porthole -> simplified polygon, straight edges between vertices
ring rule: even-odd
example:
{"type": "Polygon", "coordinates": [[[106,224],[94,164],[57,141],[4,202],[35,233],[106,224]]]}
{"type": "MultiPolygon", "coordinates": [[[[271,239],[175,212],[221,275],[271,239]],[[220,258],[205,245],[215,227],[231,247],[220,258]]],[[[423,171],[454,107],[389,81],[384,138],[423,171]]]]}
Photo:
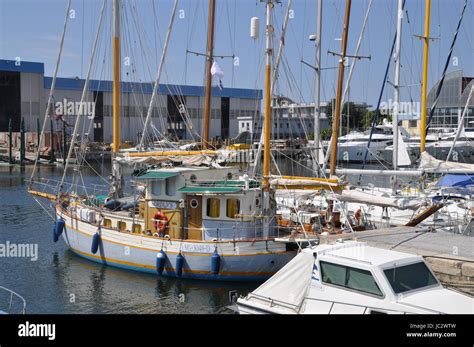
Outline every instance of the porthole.
{"type": "Polygon", "coordinates": [[[190,179],[193,184],[194,183],[196,182],[197,178],[197,176],[193,174],[190,176],[190,179]]]}
{"type": "Polygon", "coordinates": [[[232,174],[230,171],[227,175],[227,179],[231,180],[233,175],[232,174]]]}
{"type": "Polygon", "coordinates": [[[190,202],[190,207],[192,208],[196,208],[200,205],[199,204],[197,199],[192,199],[190,202]]]}

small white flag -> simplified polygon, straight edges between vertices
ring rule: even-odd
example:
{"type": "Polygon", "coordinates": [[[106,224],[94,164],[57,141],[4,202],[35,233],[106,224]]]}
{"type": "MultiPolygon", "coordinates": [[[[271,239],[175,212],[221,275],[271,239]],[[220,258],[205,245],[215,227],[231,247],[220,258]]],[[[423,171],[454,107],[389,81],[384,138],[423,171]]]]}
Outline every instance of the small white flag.
{"type": "Polygon", "coordinates": [[[224,73],[223,71],[217,63],[218,62],[214,61],[211,68],[211,74],[212,76],[216,76],[219,78],[219,82],[218,86],[221,91],[223,88],[222,80],[224,77],[224,73]]]}

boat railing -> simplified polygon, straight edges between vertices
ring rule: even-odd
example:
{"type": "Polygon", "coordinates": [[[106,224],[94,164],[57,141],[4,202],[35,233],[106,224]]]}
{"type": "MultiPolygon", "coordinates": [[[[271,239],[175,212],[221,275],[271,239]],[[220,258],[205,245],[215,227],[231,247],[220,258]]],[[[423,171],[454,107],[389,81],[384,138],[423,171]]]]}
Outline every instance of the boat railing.
{"type": "Polygon", "coordinates": [[[22,296],[15,292],[7,288],[0,286],[0,292],[8,296],[6,301],[7,307],[5,308],[0,305],[0,311],[9,314],[25,314],[26,308],[26,301],[22,296]]]}
{"type": "Polygon", "coordinates": [[[276,306],[280,306],[283,308],[289,309],[297,313],[299,313],[303,303],[304,303],[304,299],[299,303],[298,304],[294,304],[287,302],[260,295],[254,293],[250,293],[247,297],[246,299],[248,300],[252,298],[254,298],[262,301],[267,303],[272,307],[276,306]]]}

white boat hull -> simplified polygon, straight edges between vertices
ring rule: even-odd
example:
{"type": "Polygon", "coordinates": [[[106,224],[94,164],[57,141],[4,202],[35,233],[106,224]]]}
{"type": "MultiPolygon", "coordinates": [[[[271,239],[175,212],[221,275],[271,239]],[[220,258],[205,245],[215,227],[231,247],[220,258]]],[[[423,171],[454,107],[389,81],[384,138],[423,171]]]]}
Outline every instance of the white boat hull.
{"type": "Polygon", "coordinates": [[[65,229],[62,235],[65,242],[72,251],[83,257],[96,262],[121,268],[143,272],[157,274],[157,254],[162,250],[166,253],[167,258],[162,276],[212,280],[255,281],[262,281],[268,279],[296,255],[295,251],[287,251],[285,244],[277,242],[273,239],[266,239],[211,242],[213,241],[191,241],[153,237],[115,230],[102,227],[100,231],[101,240],[97,254],[91,252],[92,238],[98,231],[98,226],[88,223],[58,210],[58,217],[65,219],[65,229]],[[220,257],[220,265],[219,272],[215,275],[211,270],[211,258],[216,248],[220,257]],[[176,257],[180,252],[185,257],[181,275],[178,276],[176,266],[176,257]]]}

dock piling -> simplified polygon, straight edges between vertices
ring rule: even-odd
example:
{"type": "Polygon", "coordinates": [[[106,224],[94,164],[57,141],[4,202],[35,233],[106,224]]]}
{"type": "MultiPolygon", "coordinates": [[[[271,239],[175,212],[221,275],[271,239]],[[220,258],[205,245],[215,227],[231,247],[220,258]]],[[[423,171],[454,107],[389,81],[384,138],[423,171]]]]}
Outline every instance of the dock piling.
{"type": "Polygon", "coordinates": [[[21,118],[20,131],[20,164],[22,167],[25,163],[25,127],[24,118],[21,118]]]}
{"type": "Polygon", "coordinates": [[[14,163],[13,158],[13,135],[11,117],[9,120],[9,128],[8,126],[9,132],[9,164],[13,164],[14,163]]]}
{"type": "Polygon", "coordinates": [[[51,117],[50,122],[50,158],[49,163],[53,163],[55,162],[55,158],[54,141],[53,122],[52,118],[51,117]]]}

